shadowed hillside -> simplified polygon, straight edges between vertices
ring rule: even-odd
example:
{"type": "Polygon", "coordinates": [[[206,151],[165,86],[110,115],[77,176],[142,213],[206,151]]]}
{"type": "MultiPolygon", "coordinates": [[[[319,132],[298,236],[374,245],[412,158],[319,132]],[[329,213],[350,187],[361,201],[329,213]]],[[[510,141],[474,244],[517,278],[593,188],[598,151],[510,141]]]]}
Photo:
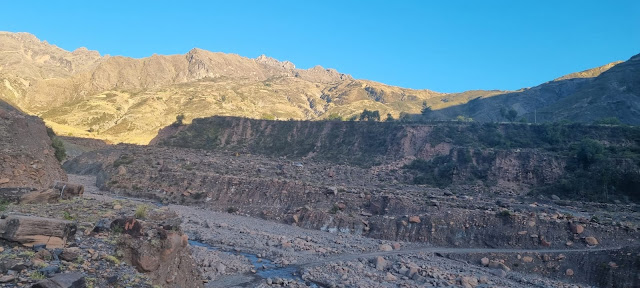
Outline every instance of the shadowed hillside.
{"type": "MultiPolygon", "coordinates": [[[[640,55],[636,55],[627,61],[619,63],[568,75],[535,87],[515,92],[501,94],[490,97],[478,95],[462,105],[446,107],[433,106],[434,110],[425,119],[438,120],[451,120],[460,115],[471,118],[476,121],[491,122],[498,122],[507,121],[503,110],[513,110],[517,112],[516,121],[523,121],[531,123],[538,123],[563,121],[589,123],[605,118],[616,117],[623,123],[635,125],[640,124],[640,55]]],[[[449,96],[441,96],[440,100],[446,102],[449,96]]]]}

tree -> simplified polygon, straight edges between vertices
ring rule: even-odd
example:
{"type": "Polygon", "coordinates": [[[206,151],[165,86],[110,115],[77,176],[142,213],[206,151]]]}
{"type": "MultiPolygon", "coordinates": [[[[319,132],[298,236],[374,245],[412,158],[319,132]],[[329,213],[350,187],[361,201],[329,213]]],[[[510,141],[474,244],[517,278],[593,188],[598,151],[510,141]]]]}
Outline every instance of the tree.
{"type": "Polygon", "coordinates": [[[603,154],[604,148],[598,141],[591,139],[586,138],[582,140],[579,146],[578,150],[576,154],[577,160],[581,163],[584,168],[588,168],[589,166],[593,164],[597,161],[603,158],[603,154]]]}
{"type": "Polygon", "coordinates": [[[391,113],[388,113],[387,116],[386,120],[384,121],[389,122],[393,122],[395,120],[391,113]]]}
{"type": "Polygon", "coordinates": [[[362,113],[360,115],[359,120],[362,121],[366,120],[367,121],[380,121],[380,114],[378,110],[372,111],[370,111],[366,109],[364,109],[362,113]]]}
{"type": "Polygon", "coordinates": [[[518,113],[516,110],[512,108],[508,110],[505,107],[501,107],[500,110],[500,115],[504,118],[506,119],[510,122],[514,122],[517,118],[518,117],[518,113]]]}
{"type": "Polygon", "coordinates": [[[330,121],[342,121],[343,119],[343,117],[336,113],[331,113],[333,114],[329,114],[326,119],[330,121]]]}
{"type": "Polygon", "coordinates": [[[184,114],[180,114],[176,116],[176,120],[173,124],[173,126],[179,126],[183,125],[183,122],[185,118],[184,114]]]}
{"type": "Polygon", "coordinates": [[[425,101],[423,101],[422,106],[421,114],[425,116],[430,114],[432,111],[432,110],[431,106],[427,105],[427,102],[425,101]]]}

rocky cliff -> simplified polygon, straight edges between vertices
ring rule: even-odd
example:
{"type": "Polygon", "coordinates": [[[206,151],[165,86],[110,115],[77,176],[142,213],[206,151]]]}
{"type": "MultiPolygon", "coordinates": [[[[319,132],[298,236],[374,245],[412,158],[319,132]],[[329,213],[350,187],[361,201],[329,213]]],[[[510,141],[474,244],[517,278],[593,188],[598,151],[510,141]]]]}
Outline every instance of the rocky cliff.
{"type": "Polygon", "coordinates": [[[47,188],[56,181],[66,181],[67,177],[55,155],[55,151],[52,145],[52,140],[48,134],[43,121],[36,117],[26,115],[0,100],[0,188],[6,188],[23,187],[37,189],[47,188]]]}

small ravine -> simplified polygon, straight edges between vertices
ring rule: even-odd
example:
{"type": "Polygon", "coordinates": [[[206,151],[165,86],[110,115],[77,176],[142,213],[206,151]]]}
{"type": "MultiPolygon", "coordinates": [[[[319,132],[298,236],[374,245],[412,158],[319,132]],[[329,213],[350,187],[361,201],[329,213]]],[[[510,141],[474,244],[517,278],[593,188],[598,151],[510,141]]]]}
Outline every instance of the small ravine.
{"type": "MultiPolygon", "coordinates": [[[[223,252],[235,255],[240,255],[247,258],[256,271],[254,279],[259,281],[263,281],[269,278],[273,279],[278,278],[292,280],[296,280],[302,282],[306,282],[300,276],[299,267],[295,266],[291,266],[279,267],[270,260],[263,258],[258,258],[257,255],[243,252],[227,251],[223,251],[223,252]]],[[[189,240],[189,244],[193,246],[202,247],[212,250],[221,251],[221,249],[199,241],[189,240]]],[[[313,283],[306,283],[311,287],[320,287],[313,283]]],[[[255,281],[251,281],[249,282],[245,282],[246,284],[255,283],[255,281]]]]}

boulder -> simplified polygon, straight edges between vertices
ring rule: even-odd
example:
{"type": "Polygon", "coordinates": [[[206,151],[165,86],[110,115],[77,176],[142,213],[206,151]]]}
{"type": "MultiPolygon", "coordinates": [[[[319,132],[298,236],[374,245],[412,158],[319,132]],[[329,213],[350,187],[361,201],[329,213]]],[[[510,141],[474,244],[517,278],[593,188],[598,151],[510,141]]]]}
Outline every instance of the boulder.
{"type": "Polygon", "coordinates": [[[572,269],[568,269],[565,271],[565,275],[569,276],[573,276],[574,275],[574,271],[572,269]]]}
{"type": "Polygon", "coordinates": [[[385,281],[396,281],[398,278],[394,275],[388,272],[387,273],[385,277],[385,281]]]}
{"type": "Polygon", "coordinates": [[[387,261],[382,256],[378,256],[376,259],[375,266],[376,264],[376,269],[380,271],[383,271],[387,263],[387,261]]]}
{"type": "Polygon", "coordinates": [[[22,204],[34,204],[55,203],[60,200],[60,192],[52,189],[47,189],[47,190],[31,192],[26,194],[21,197],[19,202],[22,204]]]}
{"type": "Polygon", "coordinates": [[[599,244],[598,240],[594,237],[589,236],[591,237],[585,237],[585,242],[589,245],[594,246],[599,244]]]}
{"type": "Polygon", "coordinates": [[[71,247],[73,248],[65,248],[59,256],[59,258],[65,261],[71,262],[76,260],[80,254],[81,252],[80,248],[76,247],[71,247]]]}
{"type": "Polygon", "coordinates": [[[572,223],[571,228],[572,233],[576,234],[580,234],[584,232],[584,226],[579,224],[573,224],[572,223]]]}
{"type": "Polygon", "coordinates": [[[78,272],[73,272],[75,273],[58,274],[49,279],[43,280],[31,286],[31,288],[87,288],[84,276],[78,272]]]}
{"type": "Polygon", "coordinates": [[[29,247],[44,244],[48,248],[62,248],[67,239],[72,238],[75,234],[77,228],[75,223],[70,221],[30,216],[10,215],[4,219],[0,219],[0,238],[13,242],[17,242],[29,247]]]}
{"type": "Polygon", "coordinates": [[[6,283],[13,282],[16,278],[16,276],[12,275],[7,275],[0,277],[0,283],[6,283]]]}
{"type": "Polygon", "coordinates": [[[393,249],[391,245],[385,244],[383,244],[379,246],[379,250],[382,251],[389,252],[387,251],[392,251],[393,249]]]}
{"type": "Polygon", "coordinates": [[[82,185],[64,182],[56,182],[51,188],[60,192],[61,192],[61,198],[64,199],[69,199],[74,197],[81,196],[84,192],[84,186],[82,185]]]}
{"type": "Polygon", "coordinates": [[[409,217],[409,222],[412,223],[420,223],[421,221],[420,217],[418,216],[413,216],[409,217]]]}
{"type": "Polygon", "coordinates": [[[488,266],[490,262],[490,261],[487,257],[483,257],[480,261],[481,261],[481,265],[486,266],[488,266]]]}

